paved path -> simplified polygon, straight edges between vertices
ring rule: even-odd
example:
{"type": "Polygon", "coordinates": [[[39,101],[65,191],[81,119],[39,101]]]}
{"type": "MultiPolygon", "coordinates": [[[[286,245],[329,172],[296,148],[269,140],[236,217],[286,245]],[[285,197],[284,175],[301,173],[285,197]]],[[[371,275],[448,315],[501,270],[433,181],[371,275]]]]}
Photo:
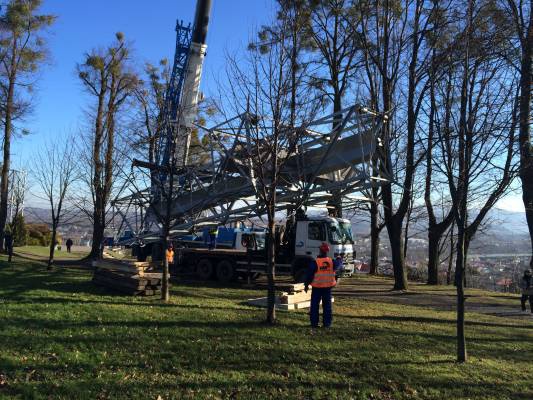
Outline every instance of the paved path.
{"type": "MultiPolygon", "coordinates": [[[[456,299],[454,287],[439,286],[435,287],[417,283],[410,283],[410,291],[391,291],[392,280],[385,278],[374,278],[366,276],[362,277],[342,278],[340,285],[333,290],[336,297],[355,297],[371,301],[418,306],[444,311],[456,311],[456,299]]],[[[504,317],[518,318],[533,324],[533,316],[530,312],[524,313],[520,311],[520,295],[512,295],[494,292],[479,291],[474,289],[467,289],[467,299],[466,304],[467,312],[475,312],[504,317]]]]}

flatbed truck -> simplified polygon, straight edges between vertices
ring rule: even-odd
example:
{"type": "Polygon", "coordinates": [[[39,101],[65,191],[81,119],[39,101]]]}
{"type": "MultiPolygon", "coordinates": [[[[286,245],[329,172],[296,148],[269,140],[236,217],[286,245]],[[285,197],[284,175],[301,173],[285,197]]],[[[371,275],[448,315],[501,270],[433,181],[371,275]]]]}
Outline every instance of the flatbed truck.
{"type": "MultiPolygon", "coordinates": [[[[276,274],[292,276],[295,282],[302,282],[305,278],[306,271],[311,261],[318,256],[319,248],[322,243],[328,243],[330,247],[329,256],[333,258],[340,256],[343,260],[343,275],[351,275],[354,271],[354,262],[355,258],[350,220],[330,217],[317,216],[300,218],[277,230],[276,235],[276,274]]],[[[198,247],[191,247],[191,243],[186,244],[177,238],[174,242],[176,252],[174,267],[174,271],[193,273],[200,279],[206,280],[213,279],[223,282],[228,282],[239,277],[255,279],[260,275],[267,272],[267,253],[264,232],[241,233],[240,240],[233,248],[219,248],[209,249],[202,246],[198,247]]]]}

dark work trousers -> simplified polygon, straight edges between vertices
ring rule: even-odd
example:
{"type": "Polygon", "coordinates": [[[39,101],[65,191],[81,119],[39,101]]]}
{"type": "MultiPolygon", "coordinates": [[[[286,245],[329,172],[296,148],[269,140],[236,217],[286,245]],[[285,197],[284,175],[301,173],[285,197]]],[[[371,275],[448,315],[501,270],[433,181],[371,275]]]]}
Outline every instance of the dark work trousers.
{"type": "Polygon", "coordinates": [[[209,249],[214,249],[216,246],[216,235],[212,234],[209,234],[209,249]]]}
{"type": "Polygon", "coordinates": [[[311,301],[310,317],[311,327],[317,327],[319,322],[319,311],[320,301],[322,301],[323,315],[323,326],[327,327],[331,326],[332,320],[332,293],[331,295],[332,289],[330,288],[312,288],[311,301]]]}
{"type": "Polygon", "coordinates": [[[530,295],[522,294],[521,298],[521,302],[522,310],[525,311],[526,311],[526,302],[529,298],[530,310],[533,314],[533,295],[530,295]]]}

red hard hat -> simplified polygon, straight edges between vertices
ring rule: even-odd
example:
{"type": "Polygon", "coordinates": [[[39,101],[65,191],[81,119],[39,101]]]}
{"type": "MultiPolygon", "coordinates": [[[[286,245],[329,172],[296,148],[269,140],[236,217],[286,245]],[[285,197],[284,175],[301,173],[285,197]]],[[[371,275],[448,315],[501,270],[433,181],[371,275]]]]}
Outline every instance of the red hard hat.
{"type": "Polygon", "coordinates": [[[328,253],[330,249],[329,245],[326,243],[322,243],[319,248],[322,253],[328,253]]]}

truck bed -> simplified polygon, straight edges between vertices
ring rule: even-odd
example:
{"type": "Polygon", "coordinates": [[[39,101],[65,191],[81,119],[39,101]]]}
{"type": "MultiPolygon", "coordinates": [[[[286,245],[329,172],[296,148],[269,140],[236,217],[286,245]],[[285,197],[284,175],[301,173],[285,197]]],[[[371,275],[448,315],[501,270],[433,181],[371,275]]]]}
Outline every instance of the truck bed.
{"type": "Polygon", "coordinates": [[[234,255],[246,255],[246,251],[242,250],[230,249],[221,249],[223,248],[217,249],[217,248],[210,250],[206,248],[180,248],[176,250],[184,254],[186,253],[203,254],[215,256],[219,255],[223,256],[234,255]]]}

